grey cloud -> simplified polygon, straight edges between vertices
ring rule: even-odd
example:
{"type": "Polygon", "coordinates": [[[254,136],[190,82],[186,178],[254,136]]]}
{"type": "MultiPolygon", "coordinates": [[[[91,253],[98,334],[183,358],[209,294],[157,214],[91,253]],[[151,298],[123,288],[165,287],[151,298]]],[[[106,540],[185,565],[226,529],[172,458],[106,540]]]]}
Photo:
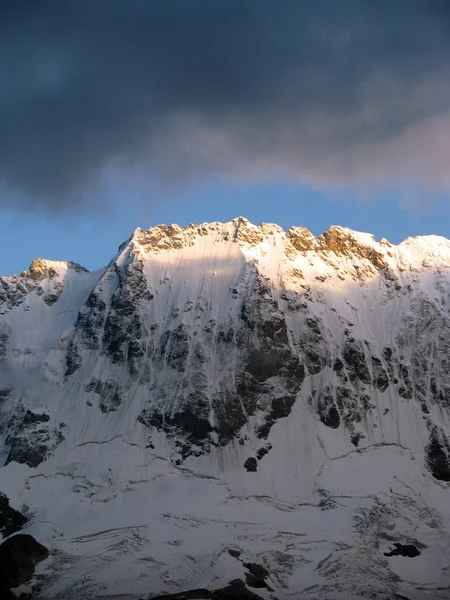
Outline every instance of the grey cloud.
{"type": "Polygon", "coordinates": [[[450,186],[447,164],[450,158],[450,3],[444,0],[187,0],[7,0],[0,7],[0,158],[1,202],[56,212],[82,202],[109,170],[140,171],[171,182],[218,172],[253,178],[282,175],[318,186],[416,184],[445,188],[450,186]]]}

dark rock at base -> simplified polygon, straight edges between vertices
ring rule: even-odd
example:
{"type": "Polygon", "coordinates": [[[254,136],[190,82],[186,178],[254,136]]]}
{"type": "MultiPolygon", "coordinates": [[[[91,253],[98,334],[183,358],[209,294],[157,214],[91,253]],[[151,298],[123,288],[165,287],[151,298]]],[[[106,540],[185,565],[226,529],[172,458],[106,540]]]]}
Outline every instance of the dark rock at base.
{"type": "Polygon", "coordinates": [[[1,587],[1,584],[0,587],[0,596],[1,600],[18,600],[18,597],[9,590],[5,588],[1,587]]]}
{"type": "Polygon", "coordinates": [[[231,582],[227,587],[212,591],[204,589],[189,590],[189,591],[166,595],[161,595],[153,598],[150,600],[210,600],[261,600],[261,597],[255,593],[247,589],[243,581],[238,579],[231,582]]]}
{"type": "Polygon", "coordinates": [[[260,596],[246,588],[244,582],[238,579],[233,581],[226,587],[215,591],[213,598],[216,598],[220,600],[259,600],[262,598],[260,596]]]}
{"type": "Polygon", "coordinates": [[[9,505],[9,500],[6,495],[0,492],[0,532],[4,537],[8,537],[22,529],[27,522],[27,518],[20,512],[9,505]]]}
{"type": "Polygon", "coordinates": [[[394,549],[384,553],[384,555],[389,557],[398,555],[406,557],[410,557],[412,558],[421,554],[417,547],[411,544],[406,544],[394,543],[395,548],[394,549]]]}
{"type": "Polygon", "coordinates": [[[257,461],[254,457],[250,457],[245,461],[244,466],[248,472],[256,472],[257,470],[257,461]]]}
{"type": "Polygon", "coordinates": [[[255,563],[243,563],[243,566],[248,569],[249,573],[246,574],[246,583],[249,587],[258,588],[267,588],[265,581],[268,575],[268,571],[263,567],[255,563]]]}
{"type": "Polygon", "coordinates": [[[40,562],[46,559],[49,555],[49,551],[44,546],[40,544],[30,535],[19,534],[5,540],[0,546],[0,590],[2,586],[7,589],[17,587],[29,581],[33,576],[36,565],[40,562]]]}

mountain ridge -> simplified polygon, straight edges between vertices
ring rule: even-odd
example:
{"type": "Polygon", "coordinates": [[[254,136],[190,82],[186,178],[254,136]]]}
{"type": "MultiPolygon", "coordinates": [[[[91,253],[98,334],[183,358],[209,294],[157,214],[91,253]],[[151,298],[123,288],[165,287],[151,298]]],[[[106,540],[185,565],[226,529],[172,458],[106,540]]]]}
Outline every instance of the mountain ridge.
{"type": "MultiPolygon", "coordinates": [[[[291,226],[288,230],[284,230],[277,224],[263,222],[258,226],[252,224],[246,218],[241,216],[226,222],[207,222],[197,225],[191,223],[183,227],[173,223],[169,225],[161,224],[151,226],[145,230],[137,227],[129,237],[118,246],[118,253],[131,242],[144,238],[149,242],[153,242],[156,248],[160,239],[181,236],[198,232],[206,233],[210,228],[229,226],[234,226],[238,232],[240,226],[249,226],[254,230],[259,230],[262,235],[273,227],[279,232],[285,234],[297,250],[302,251],[313,250],[319,247],[331,249],[333,239],[340,238],[367,245],[371,244],[392,247],[406,246],[411,244],[415,241],[434,242],[437,246],[450,242],[446,237],[430,234],[405,237],[399,244],[393,244],[384,237],[378,242],[372,234],[337,225],[332,225],[316,238],[307,228],[300,226],[291,226]]],[[[23,271],[19,276],[26,276],[39,271],[40,265],[47,264],[51,266],[54,262],[58,265],[65,264],[73,268],[89,271],[74,261],[62,261],[38,257],[32,261],[28,270],[23,271]]],[[[5,275],[1,277],[17,277],[17,274],[5,275]]],[[[257,235],[255,239],[261,241],[261,237],[257,235]]]]}

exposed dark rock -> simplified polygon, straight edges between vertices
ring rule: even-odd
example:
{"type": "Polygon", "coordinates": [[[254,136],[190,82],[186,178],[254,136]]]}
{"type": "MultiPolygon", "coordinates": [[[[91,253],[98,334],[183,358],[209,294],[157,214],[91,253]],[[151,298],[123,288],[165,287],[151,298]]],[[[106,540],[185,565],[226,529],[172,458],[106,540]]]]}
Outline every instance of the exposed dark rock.
{"type": "Polygon", "coordinates": [[[389,551],[384,553],[384,555],[389,557],[398,555],[412,558],[420,555],[420,552],[415,545],[409,544],[394,543],[395,548],[389,551]]]}
{"type": "Polygon", "coordinates": [[[0,585],[7,589],[17,587],[28,582],[33,576],[36,565],[47,558],[50,552],[42,545],[37,542],[31,535],[18,534],[4,541],[0,546],[0,585]]]}
{"type": "Polygon", "coordinates": [[[100,396],[100,403],[99,405],[101,412],[106,413],[116,411],[121,405],[123,401],[123,393],[120,384],[116,381],[105,381],[107,382],[97,381],[94,390],[94,392],[100,396]]]}
{"type": "Polygon", "coordinates": [[[249,472],[256,472],[257,470],[257,462],[256,458],[252,457],[248,457],[244,464],[244,468],[249,472]]]}
{"type": "Polygon", "coordinates": [[[10,396],[12,392],[12,388],[6,387],[4,388],[0,388],[0,404],[10,396]]]}
{"type": "Polygon", "coordinates": [[[78,263],[77,263],[73,261],[68,261],[68,267],[79,273],[89,273],[89,270],[84,267],[78,263]]]}
{"type": "Polygon", "coordinates": [[[317,410],[319,417],[320,421],[325,425],[333,429],[337,429],[340,424],[340,417],[339,412],[335,403],[334,397],[331,395],[330,388],[327,386],[323,391],[319,399],[317,410]]]}
{"type": "Polygon", "coordinates": [[[344,368],[344,365],[342,361],[338,358],[335,361],[333,368],[333,370],[339,374],[341,373],[344,368]]]}
{"type": "Polygon", "coordinates": [[[217,590],[211,591],[204,589],[199,589],[182,592],[174,594],[162,595],[156,597],[152,597],[152,600],[261,600],[261,597],[255,593],[247,589],[243,581],[238,579],[233,581],[227,586],[217,590]]]}
{"type": "Polygon", "coordinates": [[[181,323],[178,327],[171,331],[164,332],[161,338],[160,354],[167,364],[179,372],[184,372],[188,358],[189,348],[189,335],[186,326],[181,323]]]}
{"type": "Polygon", "coordinates": [[[263,423],[257,428],[256,433],[259,438],[267,439],[271,428],[278,419],[288,417],[296,400],[296,395],[289,395],[287,396],[272,398],[270,410],[266,415],[263,423]]]}
{"type": "Polygon", "coordinates": [[[263,567],[255,563],[243,563],[243,566],[250,572],[246,574],[246,583],[249,587],[258,588],[267,588],[267,583],[266,585],[265,580],[268,576],[268,571],[263,567]]]}
{"type": "Polygon", "coordinates": [[[272,447],[272,445],[271,444],[266,444],[264,447],[260,448],[257,452],[257,459],[260,460],[267,454],[268,454],[272,447]]]}
{"type": "Polygon", "coordinates": [[[382,363],[381,359],[373,355],[371,360],[372,364],[373,380],[377,388],[382,392],[386,390],[389,385],[389,379],[388,374],[382,363]]]}
{"type": "Polygon", "coordinates": [[[100,332],[104,322],[106,309],[106,304],[97,291],[93,290],[89,295],[84,307],[79,311],[75,325],[75,329],[79,336],[81,346],[86,349],[91,350],[96,350],[100,348],[100,332]]]}
{"type": "Polygon", "coordinates": [[[9,345],[12,333],[11,327],[6,323],[0,323],[0,360],[6,356],[7,349],[9,345]]]}
{"type": "MultiPolygon", "coordinates": [[[[9,590],[5,588],[0,584],[0,596],[1,600],[17,600],[18,597],[9,590]]],[[[20,600],[22,600],[22,593],[19,599],[20,600]]],[[[25,600],[25,596],[24,599],[25,600]]]]}
{"type": "Polygon", "coordinates": [[[68,377],[74,374],[80,367],[82,363],[82,359],[75,341],[72,337],[68,345],[67,350],[65,364],[66,362],[66,370],[64,374],[65,377],[68,377]]]}
{"type": "Polygon", "coordinates": [[[350,337],[346,341],[342,355],[347,367],[347,371],[349,375],[350,380],[354,382],[354,381],[358,380],[366,384],[370,384],[370,375],[366,360],[362,342],[350,337]]]}
{"type": "Polygon", "coordinates": [[[63,282],[56,282],[52,287],[43,297],[44,302],[49,306],[51,306],[56,303],[59,299],[63,290],[63,282]]]}
{"type": "Polygon", "coordinates": [[[36,413],[29,410],[27,410],[24,416],[23,420],[23,424],[24,426],[38,423],[45,423],[49,421],[50,420],[50,416],[46,413],[36,413]]]}
{"type": "Polygon", "coordinates": [[[443,431],[440,430],[435,426],[431,432],[429,442],[426,448],[426,460],[428,467],[435,478],[442,481],[450,481],[450,444],[443,431]]]}
{"type": "Polygon", "coordinates": [[[148,427],[153,427],[159,430],[165,431],[169,437],[186,436],[187,444],[182,454],[185,459],[192,445],[202,446],[208,441],[213,430],[209,420],[209,405],[199,398],[199,402],[191,402],[180,411],[172,415],[163,413],[160,407],[147,408],[142,411],[138,418],[139,422],[148,427]]]}
{"type": "Polygon", "coordinates": [[[50,452],[60,443],[65,439],[61,431],[53,428],[49,425],[49,415],[45,413],[38,414],[31,411],[26,411],[19,426],[16,425],[15,433],[10,437],[10,449],[6,460],[6,464],[13,462],[24,464],[34,468],[44,461],[50,452]]]}
{"type": "Polygon", "coordinates": [[[351,443],[356,447],[358,447],[360,440],[364,438],[365,437],[364,434],[358,432],[351,435],[351,443]]]}
{"type": "Polygon", "coordinates": [[[230,549],[232,548],[228,549],[228,553],[234,558],[239,558],[240,554],[241,556],[241,551],[234,549],[230,549]]]}
{"type": "Polygon", "coordinates": [[[0,492],[0,532],[4,538],[8,537],[22,529],[28,521],[27,517],[17,510],[11,507],[9,503],[9,500],[6,495],[0,492]]]}

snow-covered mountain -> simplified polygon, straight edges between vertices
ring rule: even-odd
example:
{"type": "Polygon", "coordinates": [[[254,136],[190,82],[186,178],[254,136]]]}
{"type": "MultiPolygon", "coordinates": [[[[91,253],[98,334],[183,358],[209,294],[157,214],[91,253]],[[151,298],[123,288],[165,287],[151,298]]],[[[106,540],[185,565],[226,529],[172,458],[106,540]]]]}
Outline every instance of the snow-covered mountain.
{"type": "Polygon", "coordinates": [[[450,241],[436,236],[409,238],[397,246],[345,228],[333,227],[318,238],[298,226],[285,232],[275,224],[252,225],[242,217],[227,223],[137,229],[106,268],[91,273],[74,263],[37,260],[21,275],[0,278],[0,475],[0,491],[29,519],[24,530],[50,549],[52,557],[38,567],[38,598],[144,598],[194,588],[218,588],[239,577],[252,586],[251,563],[268,571],[254,591],[264,598],[319,600],[366,598],[424,600],[450,598],[450,248],[450,241]]]}

